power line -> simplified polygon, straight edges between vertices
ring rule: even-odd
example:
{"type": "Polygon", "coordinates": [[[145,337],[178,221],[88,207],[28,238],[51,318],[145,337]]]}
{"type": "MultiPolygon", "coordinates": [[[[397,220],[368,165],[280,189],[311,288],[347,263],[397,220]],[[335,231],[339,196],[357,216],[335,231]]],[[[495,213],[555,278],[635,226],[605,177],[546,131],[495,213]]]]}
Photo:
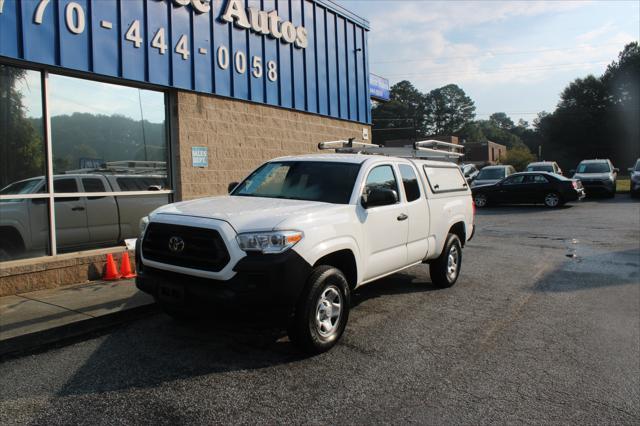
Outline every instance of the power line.
{"type": "Polygon", "coordinates": [[[414,62],[419,62],[430,59],[435,60],[465,59],[482,57],[483,56],[503,56],[518,55],[536,53],[541,53],[555,51],[567,51],[584,50],[587,48],[597,48],[611,46],[619,46],[621,43],[605,43],[607,44],[593,45],[585,45],[574,47],[553,48],[521,51],[501,52],[494,52],[488,51],[484,53],[480,53],[473,55],[456,56],[409,58],[390,60],[376,61],[372,61],[371,64],[380,64],[395,63],[399,62],[403,63],[414,62]]]}
{"type": "Polygon", "coordinates": [[[528,73],[558,69],[567,69],[578,68],[587,65],[601,65],[608,64],[609,60],[599,60],[590,62],[576,63],[556,64],[532,67],[528,66],[506,67],[500,69],[469,71],[444,71],[446,70],[432,72],[427,69],[419,73],[395,74],[387,75],[387,77],[397,77],[424,76],[434,76],[465,75],[488,74],[500,74],[515,71],[522,70],[528,73]]]}

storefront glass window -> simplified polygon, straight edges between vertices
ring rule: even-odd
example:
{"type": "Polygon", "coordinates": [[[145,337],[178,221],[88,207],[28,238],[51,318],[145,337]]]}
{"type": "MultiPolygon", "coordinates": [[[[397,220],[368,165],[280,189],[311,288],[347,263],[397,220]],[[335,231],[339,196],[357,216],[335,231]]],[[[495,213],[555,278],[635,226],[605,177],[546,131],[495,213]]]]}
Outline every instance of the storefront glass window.
{"type": "Polygon", "coordinates": [[[169,150],[167,136],[165,97],[164,93],[44,73],[48,89],[47,97],[43,97],[43,73],[0,65],[0,261],[119,245],[126,239],[137,237],[139,219],[170,200],[169,150]],[[45,138],[43,113],[46,109],[51,127],[50,138],[45,138]],[[52,171],[47,171],[47,146],[50,142],[52,171]],[[52,192],[46,187],[49,179],[53,179],[52,192]],[[47,109],[43,108],[43,98],[48,100],[47,109]],[[50,232],[50,222],[55,228],[50,232]]]}
{"type": "Polygon", "coordinates": [[[169,202],[167,194],[128,197],[111,195],[115,192],[142,191],[156,191],[169,189],[167,169],[168,159],[165,119],[165,98],[163,93],[56,75],[49,75],[49,102],[51,118],[54,179],[54,193],[68,193],[65,197],[55,197],[57,249],[60,253],[104,246],[112,246],[127,238],[136,237],[139,219],[156,208],[169,202]],[[73,198],[70,194],[76,192],[103,194],[94,196],[73,198]]]}
{"type": "Polygon", "coordinates": [[[41,82],[41,73],[8,66],[0,65],[0,196],[18,195],[22,198],[15,199],[4,197],[0,200],[0,261],[48,254],[49,229],[48,212],[48,200],[23,198],[46,192],[46,153],[43,135],[43,116],[41,82]]]}

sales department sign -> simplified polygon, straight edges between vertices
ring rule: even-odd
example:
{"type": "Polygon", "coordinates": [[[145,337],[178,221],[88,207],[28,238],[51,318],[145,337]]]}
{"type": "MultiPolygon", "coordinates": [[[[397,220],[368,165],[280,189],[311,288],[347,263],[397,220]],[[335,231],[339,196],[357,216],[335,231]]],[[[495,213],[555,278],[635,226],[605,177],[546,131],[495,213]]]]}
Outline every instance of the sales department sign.
{"type": "Polygon", "coordinates": [[[323,0],[0,0],[0,61],[5,57],[42,65],[94,74],[252,101],[362,122],[370,122],[367,62],[367,22],[323,0]]]}

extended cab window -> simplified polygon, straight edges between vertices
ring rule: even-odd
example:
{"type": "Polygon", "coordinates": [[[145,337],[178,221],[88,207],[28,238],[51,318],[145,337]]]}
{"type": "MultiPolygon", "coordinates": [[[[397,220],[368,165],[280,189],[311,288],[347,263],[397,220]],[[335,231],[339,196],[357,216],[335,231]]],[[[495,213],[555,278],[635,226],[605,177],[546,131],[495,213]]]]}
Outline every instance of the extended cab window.
{"type": "Polygon", "coordinates": [[[106,191],[103,183],[100,179],[96,178],[83,178],[82,181],[84,187],[84,191],[87,192],[104,192],[106,191]]]}
{"type": "Polygon", "coordinates": [[[425,165],[423,168],[431,189],[435,193],[457,191],[463,191],[467,189],[467,183],[460,170],[457,166],[450,167],[446,166],[431,166],[425,165]]]}
{"type": "Polygon", "coordinates": [[[283,161],[267,163],[254,172],[230,194],[234,196],[246,196],[316,201],[338,204],[349,204],[354,185],[360,169],[360,164],[317,161],[283,161]]]}
{"type": "Polygon", "coordinates": [[[413,167],[406,164],[402,164],[399,166],[404,188],[408,202],[414,201],[420,197],[420,190],[416,175],[413,167]]]}
{"type": "Polygon", "coordinates": [[[399,194],[397,182],[392,167],[388,165],[375,166],[371,171],[370,171],[365,184],[364,193],[368,194],[372,189],[377,188],[388,189],[396,191],[396,194],[399,194]]]}

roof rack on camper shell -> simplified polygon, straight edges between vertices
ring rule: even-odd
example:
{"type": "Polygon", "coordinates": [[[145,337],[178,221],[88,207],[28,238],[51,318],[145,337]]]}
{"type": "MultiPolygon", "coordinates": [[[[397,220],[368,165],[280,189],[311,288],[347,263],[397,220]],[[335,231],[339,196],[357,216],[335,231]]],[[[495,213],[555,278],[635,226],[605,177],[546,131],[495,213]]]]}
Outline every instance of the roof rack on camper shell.
{"type": "Polygon", "coordinates": [[[322,142],[318,144],[318,149],[323,150],[335,150],[336,153],[355,153],[371,155],[382,155],[409,158],[419,158],[446,161],[456,161],[464,156],[464,147],[460,145],[434,140],[416,141],[413,146],[397,147],[385,147],[380,145],[362,142],[358,142],[353,138],[346,140],[341,140],[322,142]]]}

